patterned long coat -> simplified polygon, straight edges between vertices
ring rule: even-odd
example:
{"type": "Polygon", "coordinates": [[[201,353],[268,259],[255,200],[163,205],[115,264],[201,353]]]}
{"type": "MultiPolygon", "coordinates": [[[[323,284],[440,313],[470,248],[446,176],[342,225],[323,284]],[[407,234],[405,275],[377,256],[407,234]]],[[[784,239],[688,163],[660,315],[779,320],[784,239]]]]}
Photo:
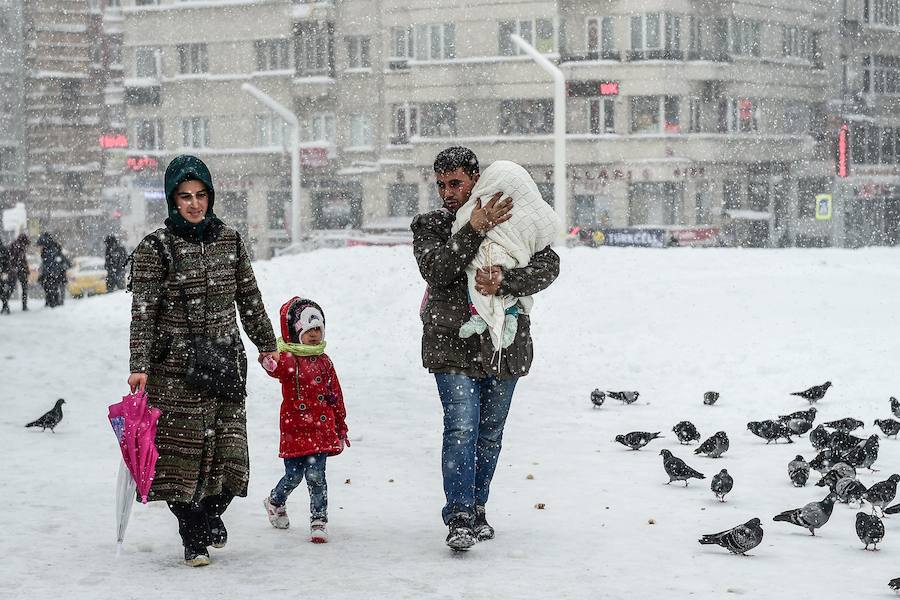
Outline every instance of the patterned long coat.
{"type": "Polygon", "coordinates": [[[206,393],[186,389],[185,378],[192,348],[190,332],[180,286],[192,308],[192,331],[198,331],[195,317],[199,312],[207,322],[198,324],[207,335],[232,338],[240,351],[240,365],[246,375],[246,359],[237,324],[236,304],[245,331],[260,352],[276,351],[276,340],[258,289],[249,258],[237,232],[217,221],[206,234],[204,242],[190,242],[163,228],[148,235],[134,252],[131,285],[133,293],[130,350],[130,368],[132,373],[146,373],[149,402],[161,410],[156,439],[160,454],[149,498],[153,500],[197,502],[208,496],[223,494],[246,497],[249,474],[245,402],[221,399],[206,393]],[[151,235],[162,241],[161,245],[150,240],[151,235]]]}

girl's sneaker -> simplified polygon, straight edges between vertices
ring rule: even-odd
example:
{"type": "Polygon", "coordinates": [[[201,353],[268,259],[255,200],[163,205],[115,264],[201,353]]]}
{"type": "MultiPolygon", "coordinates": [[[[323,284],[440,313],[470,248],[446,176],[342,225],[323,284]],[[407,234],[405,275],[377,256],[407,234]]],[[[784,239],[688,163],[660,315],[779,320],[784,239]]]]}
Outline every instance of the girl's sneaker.
{"type": "Polygon", "coordinates": [[[288,529],[290,524],[286,508],[286,506],[277,506],[271,503],[271,499],[268,495],[264,501],[264,505],[270,522],[273,527],[280,529],[288,529]]]}
{"type": "Polygon", "coordinates": [[[315,519],[311,521],[310,530],[310,541],[313,543],[328,543],[328,536],[326,524],[327,522],[321,519],[315,519]]]}

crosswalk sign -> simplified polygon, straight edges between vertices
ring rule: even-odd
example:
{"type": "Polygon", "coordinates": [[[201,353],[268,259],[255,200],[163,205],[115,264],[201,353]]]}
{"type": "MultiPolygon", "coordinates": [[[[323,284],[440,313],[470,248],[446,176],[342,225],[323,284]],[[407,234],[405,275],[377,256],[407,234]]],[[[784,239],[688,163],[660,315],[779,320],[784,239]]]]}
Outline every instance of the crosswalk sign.
{"type": "Polygon", "coordinates": [[[819,194],[815,196],[815,208],[816,206],[815,215],[816,220],[831,220],[832,216],[832,194],[819,194]]]}

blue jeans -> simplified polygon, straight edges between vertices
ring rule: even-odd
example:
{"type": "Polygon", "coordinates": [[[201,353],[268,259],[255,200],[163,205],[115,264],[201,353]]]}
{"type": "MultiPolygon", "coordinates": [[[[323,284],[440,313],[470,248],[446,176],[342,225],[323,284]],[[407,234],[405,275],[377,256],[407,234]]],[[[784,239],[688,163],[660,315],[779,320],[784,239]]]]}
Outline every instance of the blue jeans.
{"type": "Polygon", "coordinates": [[[459,374],[438,373],[435,377],[444,413],[444,425],[442,451],[443,482],[446,502],[441,514],[446,525],[452,515],[459,512],[474,516],[476,505],[485,505],[488,499],[490,483],[495,470],[500,452],[503,432],[517,378],[501,379],[490,377],[478,379],[459,374]]]}
{"type": "Polygon", "coordinates": [[[272,504],[279,506],[283,506],[294,489],[298,486],[305,476],[310,496],[310,506],[311,520],[320,519],[327,521],[327,485],[325,473],[327,454],[321,453],[301,457],[285,458],[285,475],[271,492],[270,497],[272,504]]]}

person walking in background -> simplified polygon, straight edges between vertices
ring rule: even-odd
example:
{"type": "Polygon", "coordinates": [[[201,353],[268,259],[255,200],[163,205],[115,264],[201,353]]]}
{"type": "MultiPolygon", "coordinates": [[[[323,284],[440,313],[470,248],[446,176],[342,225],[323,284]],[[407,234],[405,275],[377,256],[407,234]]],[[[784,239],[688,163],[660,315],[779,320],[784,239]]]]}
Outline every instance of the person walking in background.
{"type": "Polygon", "coordinates": [[[45,306],[52,307],[61,306],[64,302],[66,279],[66,271],[73,265],[65,255],[60,245],[49,232],[45,232],[40,234],[36,243],[41,249],[42,268],[39,280],[45,292],[45,306]]]}
{"type": "Polygon", "coordinates": [[[0,240],[0,303],[3,303],[0,307],[0,314],[10,314],[10,310],[8,302],[15,285],[15,276],[11,269],[11,264],[9,251],[5,244],[0,240]]]}
{"type": "Polygon", "coordinates": [[[30,241],[26,233],[21,233],[14,241],[10,243],[9,250],[10,269],[14,276],[14,281],[10,282],[12,286],[10,294],[14,290],[16,281],[20,282],[22,297],[22,310],[27,312],[28,288],[28,278],[30,273],[30,269],[27,260],[26,254],[30,241]]]}
{"type": "MultiPolygon", "coordinates": [[[[423,326],[422,347],[422,365],[434,374],[443,409],[442,475],[446,502],[441,515],[449,530],[446,542],[453,550],[465,550],[477,542],[494,538],[494,530],[485,517],[490,484],[499,458],[504,427],[517,381],[529,371],[533,355],[529,316],[523,305],[517,304],[515,337],[501,353],[496,352],[488,332],[461,338],[460,330],[470,317],[466,268],[476,256],[487,232],[511,217],[512,200],[497,193],[483,205],[477,200],[468,222],[452,234],[456,212],[468,201],[480,174],[477,156],[467,148],[451,147],[438,154],[433,167],[443,208],[416,216],[411,225],[414,238],[413,250],[421,275],[428,285],[420,314],[423,326]]],[[[493,266],[477,270],[474,289],[480,294],[522,297],[536,294],[550,285],[559,274],[559,256],[548,246],[534,253],[527,267],[507,269],[493,266]]]]}
{"type": "Polygon", "coordinates": [[[125,285],[125,264],[127,257],[127,253],[124,247],[114,235],[107,235],[105,239],[105,262],[107,293],[110,293],[117,289],[124,289],[125,285]]]}
{"type": "Polygon", "coordinates": [[[168,213],[164,226],[145,237],[134,251],[130,285],[133,292],[130,332],[130,389],[146,389],[150,404],[162,411],[155,440],[160,453],[149,497],[150,501],[165,501],[177,520],[187,566],[209,565],[208,545],[219,549],[227,543],[227,531],[221,517],[235,496],[246,497],[249,478],[249,458],[246,422],[246,386],[247,360],[237,323],[238,315],[248,336],[260,352],[258,360],[278,358],[276,339],[256,282],[249,255],[238,233],[214,214],[215,191],[208,167],[198,158],[184,154],[173,159],[164,173],[168,213]]]}
{"type": "Polygon", "coordinates": [[[270,376],[279,380],[282,388],[282,402],[280,412],[280,442],[279,457],[284,459],[285,475],[265,499],[264,504],[270,522],[275,528],[284,529],[289,527],[286,503],[289,496],[305,477],[310,497],[310,542],[327,543],[328,503],[325,470],[327,457],[339,454],[349,443],[347,435],[346,413],[340,384],[332,362],[325,352],[325,318],[321,307],[311,300],[294,297],[282,306],[280,313],[282,337],[278,339],[279,361],[264,361],[263,366],[270,376]]]}

